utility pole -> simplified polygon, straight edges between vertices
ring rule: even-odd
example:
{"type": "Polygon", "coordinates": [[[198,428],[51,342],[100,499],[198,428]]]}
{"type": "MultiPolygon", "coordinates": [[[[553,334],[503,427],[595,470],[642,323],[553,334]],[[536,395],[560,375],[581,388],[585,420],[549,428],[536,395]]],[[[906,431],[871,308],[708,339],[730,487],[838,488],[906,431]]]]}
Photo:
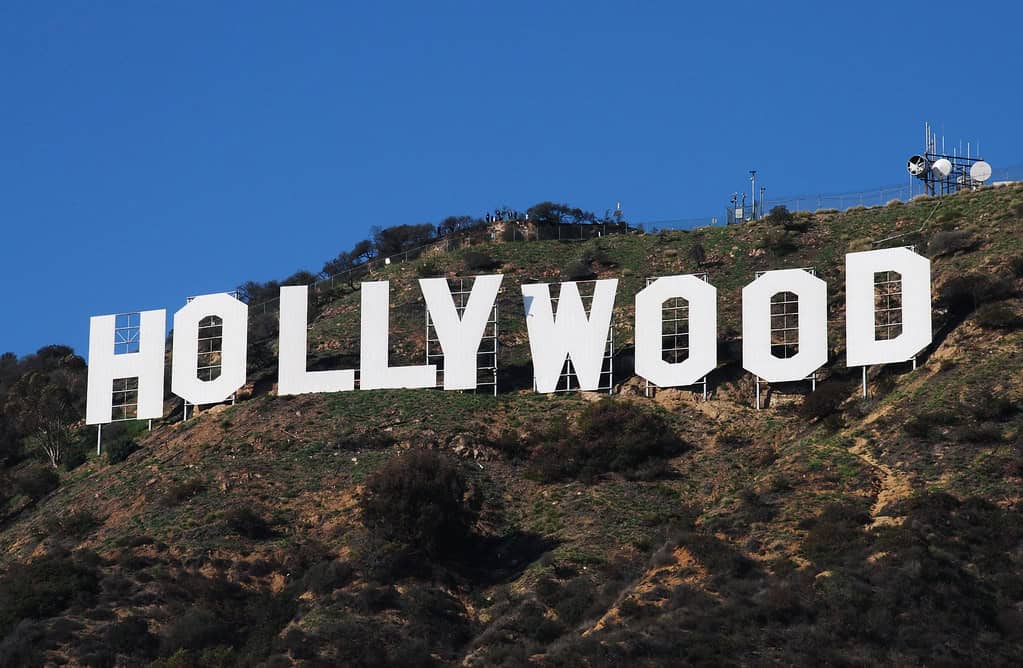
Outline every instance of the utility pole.
{"type": "Polygon", "coordinates": [[[758,217],[756,213],[756,178],[757,170],[750,170],[751,186],[751,203],[754,208],[754,212],[752,218],[755,221],[758,217]]]}
{"type": "Polygon", "coordinates": [[[761,220],[765,215],[764,208],[764,196],[766,189],[763,185],[760,188],[760,216],[761,220]]]}

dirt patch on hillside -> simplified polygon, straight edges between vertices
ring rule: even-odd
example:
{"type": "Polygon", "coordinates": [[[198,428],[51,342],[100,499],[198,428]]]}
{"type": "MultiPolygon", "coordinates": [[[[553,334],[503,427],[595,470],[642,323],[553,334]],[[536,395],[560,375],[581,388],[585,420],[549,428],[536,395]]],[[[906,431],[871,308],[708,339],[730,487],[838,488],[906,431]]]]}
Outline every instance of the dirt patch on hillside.
{"type": "Polygon", "coordinates": [[[665,601],[642,603],[644,596],[660,586],[673,590],[682,585],[687,585],[701,588],[708,577],[708,572],[685,546],[679,546],[673,550],[671,555],[672,563],[651,568],[630,586],[624,589],[604,614],[590,627],[583,632],[583,636],[599,631],[610,625],[620,624],[622,618],[620,610],[623,603],[629,600],[642,604],[654,605],[660,607],[665,601]]]}
{"type": "Polygon", "coordinates": [[[908,476],[881,462],[869,452],[868,443],[865,438],[859,437],[849,451],[871,467],[877,473],[878,490],[870,512],[872,520],[869,528],[883,525],[900,524],[903,518],[883,515],[882,511],[892,503],[908,497],[914,492],[908,476]]]}

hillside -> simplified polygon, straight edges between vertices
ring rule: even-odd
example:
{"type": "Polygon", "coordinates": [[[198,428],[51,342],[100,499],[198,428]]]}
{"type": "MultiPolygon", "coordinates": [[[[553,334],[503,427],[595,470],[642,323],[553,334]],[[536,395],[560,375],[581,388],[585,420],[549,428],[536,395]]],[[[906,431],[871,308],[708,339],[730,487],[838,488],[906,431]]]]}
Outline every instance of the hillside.
{"type": "MultiPolygon", "coordinates": [[[[249,384],[237,405],[213,407],[182,423],[179,410],[147,432],[139,424],[111,430],[108,445],[127,457],[89,456],[52,490],[32,495],[9,485],[0,533],[0,665],[237,666],[521,665],[578,666],[714,664],[1018,665],[1023,656],[1023,188],[1019,184],[868,209],[796,215],[790,220],[683,231],[608,236],[583,242],[511,241],[432,250],[413,261],[374,267],[364,280],[390,280],[392,363],[424,363],[424,306],[415,279],[430,275],[505,274],[499,305],[499,394],[395,390],[275,397],[274,313],[253,316],[249,384]],[[910,244],[932,260],[935,340],[916,363],[870,368],[869,399],[860,398],[860,370],[844,367],[844,252],[874,248],[910,244]],[[615,394],[533,394],[520,284],[582,277],[620,278],[615,313],[615,394]],[[753,378],[740,368],[740,290],[761,270],[812,266],[828,284],[830,358],[812,395],[806,382],[767,389],[765,410],[753,409],[753,378]],[[631,369],[633,298],[649,276],[706,271],[719,296],[719,367],[710,377],[710,401],[689,390],[660,390],[649,399],[631,369]]],[[[311,369],[350,366],[358,361],[359,286],[340,285],[314,293],[309,340],[311,369]]],[[[4,475],[21,481],[44,465],[29,459],[4,475]]]]}

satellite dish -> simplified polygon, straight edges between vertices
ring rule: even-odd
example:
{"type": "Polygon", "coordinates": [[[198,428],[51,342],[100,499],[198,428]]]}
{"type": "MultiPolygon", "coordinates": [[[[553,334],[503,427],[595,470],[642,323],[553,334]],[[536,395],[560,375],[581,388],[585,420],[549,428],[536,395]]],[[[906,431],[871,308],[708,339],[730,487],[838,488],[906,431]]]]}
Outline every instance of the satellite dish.
{"type": "Polygon", "coordinates": [[[984,161],[978,161],[973,164],[970,169],[970,178],[974,181],[980,182],[982,183],[990,178],[992,174],[992,170],[990,165],[984,161]]]}
{"type": "Polygon", "coordinates": [[[931,170],[934,174],[936,178],[942,179],[947,177],[951,174],[953,167],[951,161],[945,158],[941,158],[932,163],[931,170]]]}
{"type": "Polygon", "coordinates": [[[925,157],[918,155],[913,155],[908,159],[907,169],[911,175],[919,178],[923,178],[929,167],[929,163],[925,157]]]}

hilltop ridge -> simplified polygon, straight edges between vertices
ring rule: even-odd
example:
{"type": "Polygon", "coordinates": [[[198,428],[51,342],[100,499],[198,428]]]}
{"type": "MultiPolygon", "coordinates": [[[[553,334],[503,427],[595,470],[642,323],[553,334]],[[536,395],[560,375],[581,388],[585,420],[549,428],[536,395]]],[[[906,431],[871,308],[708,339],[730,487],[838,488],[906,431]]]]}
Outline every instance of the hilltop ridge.
{"type": "MultiPolygon", "coordinates": [[[[535,665],[566,666],[717,664],[721,665],[1015,663],[1023,656],[1023,410],[1023,184],[877,207],[801,214],[753,224],[607,236],[578,242],[477,240],[464,246],[440,245],[411,261],[370,266],[362,280],[390,280],[392,363],[424,363],[427,339],[419,277],[503,273],[499,310],[498,393],[384,390],[276,397],[276,313],[251,313],[248,383],[236,405],[210,407],[184,422],[174,401],[150,433],[139,423],[110,429],[106,453],[61,474],[60,485],[36,494],[20,483],[5,501],[0,529],[0,664],[203,666],[535,665]],[[915,363],[870,368],[867,399],[859,397],[859,370],[844,367],[844,252],[911,244],[933,262],[934,340],[915,363]],[[520,289],[522,283],[617,277],[613,393],[534,394],[520,289]],[[753,381],[740,362],[740,290],[761,270],[811,266],[829,285],[829,356],[813,393],[807,382],[765,387],[765,409],[755,410],[753,381]],[[651,276],[705,272],[719,291],[719,366],[709,377],[709,401],[689,388],[646,391],[631,369],[634,296],[651,276]]],[[[353,367],[358,361],[359,285],[337,282],[310,293],[310,369],[353,367]]],[[[24,456],[4,476],[20,481],[46,466],[24,456]]],[[[83,429],[79,451],[90,450],[94,432],[83,429]]]]}

